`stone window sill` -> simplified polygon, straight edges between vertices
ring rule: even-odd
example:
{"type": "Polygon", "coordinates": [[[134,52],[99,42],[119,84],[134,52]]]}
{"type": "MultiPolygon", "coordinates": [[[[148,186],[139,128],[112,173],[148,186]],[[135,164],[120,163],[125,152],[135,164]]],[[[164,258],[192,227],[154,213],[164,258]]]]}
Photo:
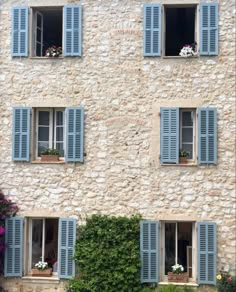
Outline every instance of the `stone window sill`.
{"type": "Polygon", "coordinates": [[[164,59],[191,59],[196,58],[194,59],[201,57],[199,55],[195,55],[195,56],[188,57],[176,56],[165,56],[161,57],[164,59]]]}
{"type": "Polygon", "coordinates": [[[35,160],[31,161],[31,164],[65,164],[65,160],[53,161],[44,161],[38,160],[35,160]]]}
{"type": "Polygon", "coordinates": [[[60,280],[57,275],[54,275],[50,277],[34,277],[30,275],[22,277],[22,281],[30,283],[45,283],[43,284],[51,283],[55,283],[55,284],[60,282],[60,280]]]}
{"type": "Polygon", "coordinates": [[[165,281],[161,282],[158,282],[158,285],[164,285],[162,286],[167,285],[168,285],[172,284],[178,286],[183,286],[194,287],[198,287],[199,285],[197,283],[193,282],[182,283],[176,282],[172,282],[165,281]]]}
{"type": "Polygon", "coordinates": [[[194,167],[198,166],[198,164],[194,162],[191,162],[187,163],[181,163],[177,164],[167,163],[161,163],[161,166],[172,166],[179,167],[177,166],[184,167],[194,167]]]}
{"type": "Polygon", "coordinates": [[[30,57],[30,59],[37,59],[42,60],[47,59],[48,61],[48,59],[52,60],[59,59],[64,59],[64,56],[56,57],[48,57],[45,56],[41,57],[30,57]]]}

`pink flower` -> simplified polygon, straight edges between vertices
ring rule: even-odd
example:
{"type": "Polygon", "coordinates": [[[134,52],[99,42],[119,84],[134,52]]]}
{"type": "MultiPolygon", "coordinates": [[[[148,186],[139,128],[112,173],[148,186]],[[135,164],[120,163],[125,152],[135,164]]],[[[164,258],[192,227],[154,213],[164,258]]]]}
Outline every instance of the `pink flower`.
{"type": "Polygon", "coordinates": [[[226,280],[228,283],[232,281],[232,277],[228,277],[226,280]]]}
{"type": "Polygon", "coordinates": [[[5,228],[0,226],[0,235],[3,235],[5,232],[5,228]]]}

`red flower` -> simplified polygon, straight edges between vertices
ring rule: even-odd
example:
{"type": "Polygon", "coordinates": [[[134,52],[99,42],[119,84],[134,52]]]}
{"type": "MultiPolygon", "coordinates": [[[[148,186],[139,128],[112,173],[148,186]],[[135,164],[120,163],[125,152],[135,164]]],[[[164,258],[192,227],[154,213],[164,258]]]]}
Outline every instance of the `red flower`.
{"type": "Polygon", "coordinates": [[[232,281],[232,277],[228,277],[226,281],[229,283],[232,281]]]}

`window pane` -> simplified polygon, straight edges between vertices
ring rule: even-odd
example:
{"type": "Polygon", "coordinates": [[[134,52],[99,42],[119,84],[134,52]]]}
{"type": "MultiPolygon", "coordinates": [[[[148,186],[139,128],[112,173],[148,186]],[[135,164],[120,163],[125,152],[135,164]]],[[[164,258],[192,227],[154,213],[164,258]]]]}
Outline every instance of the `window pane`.
{"type": "Polygon", "coordinates": [[[189,152],[190,155],[189,155],[188,159],[192,159],[193,157],[193,145],[191,144],[186,144],[182,143],[182,150],[184,150],[188,152],[189,152]]]}
{"type": "Polygon", "coordinates": [[[39,125],[49,125],[49,112],[47,111],[39,111],[39,125]]]}
{"type": "Polygon", "coordinates": [[[178,263],[182,265],[183,265],[185,273],[186,271],[187,273],[187,248],[188,246],[192,246],[192,223],[186,222],[181,222],[179,223],[178,224],[178,263]]]}
{"type": "Polygon", "coordinates": [[[37,28],[37,42],[41,42],[41,30],[37,28]]]}
{"type": "Polygon", "coordinates": [[[32,268],[36,266],[35,265],[38,261],[42,261],[42,240],[43,224],[43,220],[41,219],[33,219],[32,222],[32,268]]]}
{"type": "Polygon", "coordinates": [[[193,126],[193,113],[192,111],[190,112],[182,112],[182,122],[183,126],[193,126]]]}
{"type": "Polygon", "coordinates": [[[45,260],[48,264],[49,267],[53,268],[53,272],[57,272],[57,268],[58,248],[58,219],[46,219],[45,222],[45,260]]]}
{"type": "Polygon", "coordinates": [[[37,27],[41,27],[42,18],[40,14],[37,14],[37,27]]]}
{"type": "Polygon", "coordinates": [[[41,44],[38,44],[37,42],[37,46],[36,51],[37,49],[36,55],[38,56],[42,56],[41,48],[41,44]]]}
{"type": "Polygon", "coordinates": [[[49,141],[49,127],[39,127],[38,132],[38,140],[41,141],[49,141]]]}
{"type": "Polygon", "coordinates": [[[44,150],[49,148],[49,142],[38,142],[38,156],[40,156],[41,152],[44,151],[44,150]]]}
{"type": "Polygon", "coordinates": [[[165,274],[169,274],[167,273],[173,270],[172,269],[171,267],[176,264],[175,261],[175,228],[176,224],[174,223],[166,223],[165,226],[165,274]]]}
{"type": "Polygon", "coordinates": [[[56,130],[56,141],[63,141],[63,127],[57,127],[56,130]]]}
{"type": "Polygon", "coordinates": [[[56,148],[59,152],[59,156],[62,157],[64,156],[64,148],[63,150],[64,146],[63,143],[56,143],[56,148]]]}
{"type": "Polygon", "coordinates": [[[56,120],[57,124],[55,125],[60,126],[58,125],[63,125],[63,112],[59,111],[57,111],[56,114],[56,120]]]}
{"type": "Polygon", "coordinates": [[[193,140],[193,128],[183,128],[182,131],[182,141],[185,142],[191,142],[192,144],[193,140]]]}

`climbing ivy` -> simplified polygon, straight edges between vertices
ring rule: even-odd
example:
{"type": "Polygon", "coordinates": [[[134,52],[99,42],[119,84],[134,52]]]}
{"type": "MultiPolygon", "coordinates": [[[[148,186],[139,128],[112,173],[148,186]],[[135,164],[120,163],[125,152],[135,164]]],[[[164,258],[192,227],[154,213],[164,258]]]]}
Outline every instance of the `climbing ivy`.
{"type": "Polygon", "coordinates": [[[78,270],[78,277],[70,281],[66,291],[70,292],[113,292],[141,291],[140,274],[140,261],[139,242],[140,230],[139,225],[141,217],[138,214],[130,218],[124,217],[113,217],[94,215],[86,221],[86,225],[78,228],[79,237],[76,243],[75,254],[75,258],[78,270]]]}

